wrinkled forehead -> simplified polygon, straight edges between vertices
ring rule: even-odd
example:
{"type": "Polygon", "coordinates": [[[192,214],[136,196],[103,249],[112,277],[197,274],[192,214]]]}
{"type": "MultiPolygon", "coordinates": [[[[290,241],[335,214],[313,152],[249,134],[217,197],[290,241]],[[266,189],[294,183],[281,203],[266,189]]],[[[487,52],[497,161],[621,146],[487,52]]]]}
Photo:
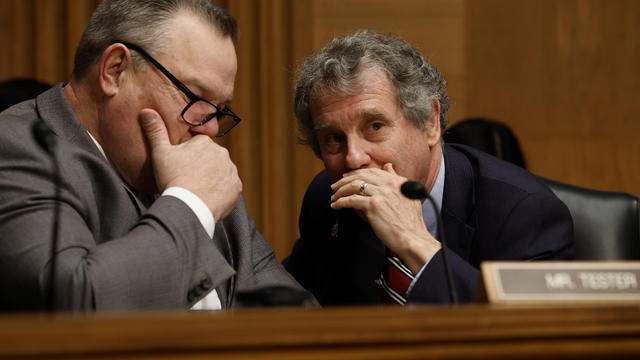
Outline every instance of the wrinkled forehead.
{"type": "Polygon", "coordinates": [[[309,106],[315,103],[324,102],[331,98],[330,102],[341,98],[353,96],[370,91],[372,87],[383,88],[385,93],[391,101],[397,104],[397,93],[396,88],[389,78],[386,72],[379,66],[374,64],[364,66],[352,77],[325,77],[317,80],[311,89],[309,97],[309,106]]]}
{"type": "Polygon", "coordinates": [[[363,62],[353,74],[347,74],[343,72],[325,70],[325,75],[318,78],[313,84],[310,93],[310,99],[328,96],[337,96],[341,95],[346,96],[358,94],[366,89],[372,77],[386,82],[395,95],[395,87],[392,83],[386,71],[377,63],[363,62]]]}

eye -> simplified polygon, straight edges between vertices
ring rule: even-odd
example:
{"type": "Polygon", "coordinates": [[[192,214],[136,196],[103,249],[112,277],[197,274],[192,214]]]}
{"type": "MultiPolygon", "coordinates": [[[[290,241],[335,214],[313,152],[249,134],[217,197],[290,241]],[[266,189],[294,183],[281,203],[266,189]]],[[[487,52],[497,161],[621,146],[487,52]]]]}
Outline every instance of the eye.
{"type": "Polygon", "coordinates": [[[322,137],[321,145],[326,153],[338,153],[340,150],[344,142],[344,138],[342,136],[334,134],[328,134],[322,137]]]}
{"type": "Polygon", "coordinates": [[[371,141],[380,141],[387,138],[389,136],[391,128],[389,122],[375,120],[370,122],[366,126],[364,133],[366,138],[371,141]]]}
{"type": "Polygon", "coordinates": [[[372,130],[377,131],[379,131],[384,125],[383,123],[379,122],[375,122],[370,125],[372,130]]]}

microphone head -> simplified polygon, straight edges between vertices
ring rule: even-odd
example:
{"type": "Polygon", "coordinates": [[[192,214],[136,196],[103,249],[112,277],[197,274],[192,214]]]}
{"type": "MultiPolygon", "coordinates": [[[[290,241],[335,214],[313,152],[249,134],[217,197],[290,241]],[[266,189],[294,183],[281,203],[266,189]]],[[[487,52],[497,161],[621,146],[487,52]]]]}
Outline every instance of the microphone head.
{"type": "Polygon", "coordinates": [[[401,187],[401,191],[403,195],[410,199],[424,199],[428,197],[428,193],[423,185],[415,181],[408,181],[403,183],[401,187]]]}

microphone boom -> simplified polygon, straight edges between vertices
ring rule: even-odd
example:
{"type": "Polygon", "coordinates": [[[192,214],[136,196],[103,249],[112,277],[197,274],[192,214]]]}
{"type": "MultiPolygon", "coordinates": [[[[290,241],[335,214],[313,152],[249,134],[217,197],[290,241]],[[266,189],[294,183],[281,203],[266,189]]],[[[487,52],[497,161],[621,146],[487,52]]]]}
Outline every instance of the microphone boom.
{"type": "Polygon", "coordinates": [[[403,195],[410,199],[428,199],[436,213],[438,233],[442,247],[443,262],[445,269],[447,282],[449,289],[451,303],[458,304],[457,293],[451,269],[448,260],[444,230],[441,214],[434,200],[430,195],[422,184],[414,181],[408,181],[403,183],[400,189],[403,195]]]}

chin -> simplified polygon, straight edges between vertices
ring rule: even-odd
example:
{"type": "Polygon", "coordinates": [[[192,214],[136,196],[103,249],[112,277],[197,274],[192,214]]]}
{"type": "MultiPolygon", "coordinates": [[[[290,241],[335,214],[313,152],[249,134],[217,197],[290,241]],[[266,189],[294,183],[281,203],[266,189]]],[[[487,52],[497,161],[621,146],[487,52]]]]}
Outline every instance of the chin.
{"type": "Polygon", "coordinates": [[[147,194],[156,194],[160,191],[157,186],[152,168],[150,164],[145,164],[140,171],[136,177],[130,182],[130,186],[137,190],[147,194]]]}

